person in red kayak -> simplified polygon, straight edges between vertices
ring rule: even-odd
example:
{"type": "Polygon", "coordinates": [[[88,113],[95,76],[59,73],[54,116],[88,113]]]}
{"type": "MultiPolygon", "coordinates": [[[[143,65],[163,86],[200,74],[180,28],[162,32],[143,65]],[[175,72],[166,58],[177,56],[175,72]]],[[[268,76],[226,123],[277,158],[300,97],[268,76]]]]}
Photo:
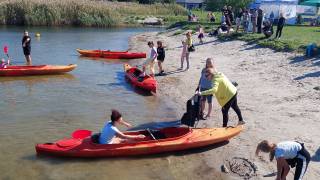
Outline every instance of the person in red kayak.
{"type": "Polygon", "coordinates": [[[9,65],[9,59],[8,62],[5,62],[5,61],[3,58],[0,63],[0,68],[7,68],[7,65],[9,65]]]}
{"type": "Polygon", "coordinates": [[[27,63],[25,64],[30,65],[32,64],[31,55],[30,56],[31,52],[31,38],[28,33],[29,32],[25,30],[24,33],[24,35],[22,41],[23,52],[25,56],[26,60],[27,63]]]}
{"type": "Polygon", "coordinates": [[[121,113],[116,110],[112,110],[111,119],[111,121],[107,122],[101,132],[99,139],[99,143],[102,144],[115,144],[127,141],[134,140],[140,140],[145,138],[145,136],[143,135],[127,135],[121,132],[116,126],[119,125],[123,125],[127,127],[131,127],[131,125],[123,120],[122,117],[121,113]]]}
{"type": "Polygon", "coordinates": [[[154,45],[153,41],[150,41],[149,40],[148,45],[150,49],[150,57],[148,58],[147,59],[143,64],[143,72],[140,76],[140,77],[144,77],[146,75],[145,70],[146,72],[146,66],[150,66],[151,76],[154,76],[154,67],[158,54],[157,55],[157,50],[154,46],[154,45]]]}

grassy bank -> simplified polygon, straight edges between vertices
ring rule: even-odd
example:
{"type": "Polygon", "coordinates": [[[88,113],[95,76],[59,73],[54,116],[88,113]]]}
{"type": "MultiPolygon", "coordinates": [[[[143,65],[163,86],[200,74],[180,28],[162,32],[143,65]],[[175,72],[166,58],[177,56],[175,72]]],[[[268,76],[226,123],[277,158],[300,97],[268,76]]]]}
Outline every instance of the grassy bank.
{"type": "MultiPolygon", "coordinates": [[[[251,43],[255,43],[263,47],[266,47],[271,48],[278,51],[295,51],[304,52],[307,45],[311,43],[316,43],[319,47],[320,43],[319,28],[317,27],[295,26],[286,26],[283,30],[281,39],[275,39],[273,38],[275,35],[267,40],[263,34],[251,34],[235,33],[228,36],[220,36],[220,39],[225,40],[242,40],[251,43]]],[[[274,27],[274,30],[276,30],[276,27],[274,27]]]]}
{"type": "MultiPolygon", "coordinates": [[[[319,27],[297,26],[285,26],[281,39],[274,39],[275,34],[272,38],[266,39],[263,34],[255,34],[247,33],[249,34],[241,33],[235,33],[228,35],[219,36],[220,39],[224,41],[229,40],[242,40],[251,43],[255,43],[263,47],[266,47],[274,49],[278,51],[304,51],[306,46],[311,43],[315,43],[320,47],[320,38],[319,31],[320,31],[319,27]]],[[[199,22],[194,22],[180,21],[172,24],[168,28],[173,28],[177,27],[182,30],[176,32],[175,35],[183,33],[187,30],[197,31],[196,30],[199,24],[206,30],[204,31],[208,32],[217,28],[221,22],[220,21],[221,17],[221,13],[215,11],[216,19],[216,23],[209,23],[207,19],[207,12],[203,11],[193,11],[199,18],[199,22]]],[[[274,27],[274,31],[276,31],[276,27],[274,27]]]]}
{"type": "Polygon", "coordinates": [[[84,26],[107,27],[124,25],[129,24],[135,24],[137,19],[142,19],[149,16],[162,17],[170,20],[170,17],[186,15],[186,10],[183,8],[175,4],[161,4],[143,5],[136,3],[128,3],[104,1],[82,0],[0,0],[0,24],[5,25],[43,25],[48,26],[69,25],[84,26]]]}

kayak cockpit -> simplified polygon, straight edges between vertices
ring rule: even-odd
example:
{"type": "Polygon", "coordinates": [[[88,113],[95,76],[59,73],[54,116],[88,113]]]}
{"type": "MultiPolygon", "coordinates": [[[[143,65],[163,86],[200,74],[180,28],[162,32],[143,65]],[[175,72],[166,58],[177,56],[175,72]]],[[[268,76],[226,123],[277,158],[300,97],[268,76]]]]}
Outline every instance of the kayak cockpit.
{"type": "MultiPolygon", "coordinates": [[[[192,129],[188,128],[176,127],[169,127],[171,128],[166,128],[159,130],[149,130],[149,129],[141,131],[129,132],[125,132],[125,134],[132,135],[137,135],[142,134],[146,136],[146,138],[140,141],[126,142],[127,141],[118,144],[138,143],[140,143],[154,141],[160,141],[158,142],[165,141],[170,141],[178,139],[183,137],[190,133],[191,133],[192,129]]],[[[100,133],[96,133],[91,136],[91,139],[92,143],[97,144],[99,144],[99,141],[100,133]]]]}

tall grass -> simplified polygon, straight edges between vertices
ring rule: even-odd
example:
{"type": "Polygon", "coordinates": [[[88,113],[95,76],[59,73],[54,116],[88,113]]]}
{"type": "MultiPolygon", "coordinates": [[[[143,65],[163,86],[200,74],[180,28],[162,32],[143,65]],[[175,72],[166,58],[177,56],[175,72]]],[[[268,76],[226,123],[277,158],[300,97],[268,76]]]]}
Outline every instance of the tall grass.
{"type": "Polygon", "coordinates": [[[122,24],[123,20],[126,16],[135,15],[172,16],[184,14],[186,13],[184,9],[174,4],[166,4],[142,5],[135,3],[127,3],[103,1],[83,0],[0,0],[0,24],[13,25],[44,25],[48,26],[59,25],[92,26],[99,27],[104,27],[117,26],[122,24]]]}

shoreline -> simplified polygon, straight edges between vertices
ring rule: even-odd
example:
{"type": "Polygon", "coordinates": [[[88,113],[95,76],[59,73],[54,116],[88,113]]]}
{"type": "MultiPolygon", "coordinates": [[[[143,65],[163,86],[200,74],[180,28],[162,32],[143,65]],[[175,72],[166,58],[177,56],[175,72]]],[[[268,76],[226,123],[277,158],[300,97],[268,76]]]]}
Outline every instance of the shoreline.
{"type": "MultiPolygon", "coordinates": [[[[167,104],[176,111],[176,115],[179,120],[185,111],[186,101],[193,95],[198,83],[200,72],[204,65],[206,57],[213,57],[219,71],[223,72],[230,80],[238,82],[238,102],[246,123],[245,130],[238,136],[232,139],[226,145],[195,155],[205,162],[208,171],[199,176],[203,179],[212,179],[212,171],[216,177],[222,179],[240,179],[239,174],[230,173],[228,174],[222,173],[220,169],[221,165],[226,164],[234,157],[239,157],[247,159],[255,164],[259,170],[253,179],[274,179],[274,176],[262,177],[276,171],[276,165],[267,161],[267,156],[255,157],[254,153],[257,143],[265,138],[275,142],[290,140],[298,140],[304,142],[313,159],[306,174],[304,179],[320,179],[320,166],[317,162],[320,158],[320,138],[317,138],[317,131],[320,127],[320,122],[316,121],[320,114],[319,106],[320,100],[320,91],[313,89],[320,85],[320,75],[319,61],[315,59],[307,60],[293,53],[285,52],[276,52],[268,48],[262,48],[239,40],[224,42],[214,38],[205,37],[205,45],[198,45],[196,37],[192,36],[196,46],[196,51],[190,54],[190,71],[176,71],[180,67],[181,41],[185,37],[181,35],[173,36],[174,31],[160,33],[144,33],[133,36],[129,41],[129,49],[132,50],[148,52],[147,41],[163,41],[166,48],[166,58],[163,65],[168,75],[156,77],[159,89],[157,93],[158,98],[164,99],[167,104]]],[[[200,121],[197,127],[222,127],[222,116],[220,108],[215,100],[211,119],[200,121]]],[[[238,123],[234,112],[230,109],[230,119],[229,126],[238,123]]],[[[134,65],[141,64],[144,60],[136,60],[129,62],[134,65]]],[[[291,171],[288,177],[292,179],[293,171],[291,171]]],[[[193,167],[194,172],[200,167],[193,167]]]]}

